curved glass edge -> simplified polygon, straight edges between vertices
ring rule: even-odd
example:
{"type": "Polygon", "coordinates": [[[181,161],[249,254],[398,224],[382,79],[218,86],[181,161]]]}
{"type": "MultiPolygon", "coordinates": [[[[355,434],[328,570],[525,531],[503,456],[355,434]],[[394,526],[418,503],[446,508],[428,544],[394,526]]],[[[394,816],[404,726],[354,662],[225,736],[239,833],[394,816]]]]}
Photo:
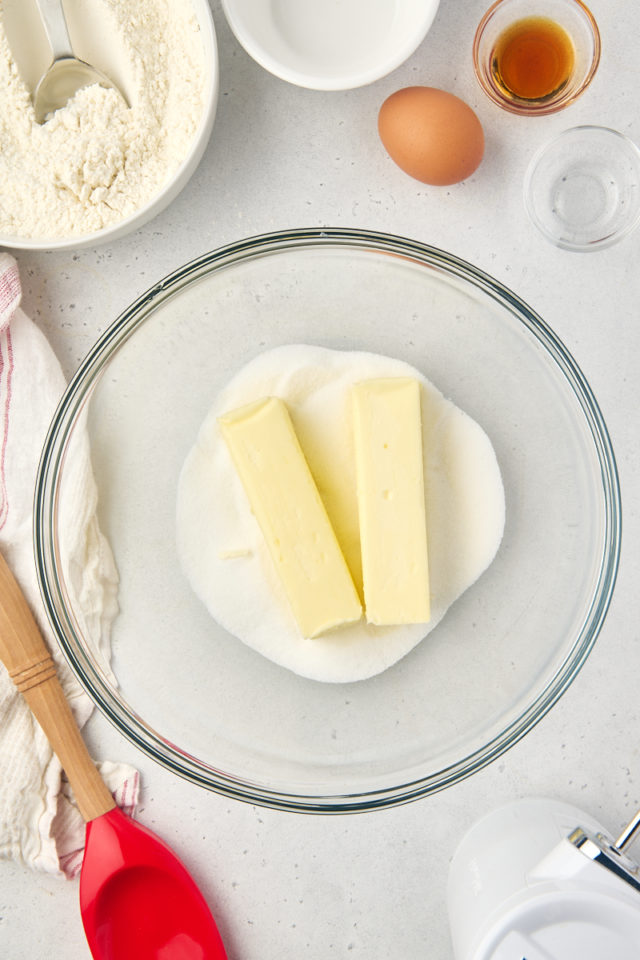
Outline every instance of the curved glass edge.
{"type": "Polygon", "coordinates": [[[34,536],[36,571],[47,615],[63,653],[80,684],[107,719],[142,752],[187,781],[231,798],[274,809],[311,813],[355,813],[396,806],[436,793],[462,780],[486,766],[515,744],[545,716],[579,673],[598,636],[610,604],[618,571],[621,539],[621,501],[617,467],[609,434],[595,397],[575,360],[556,334],[521,298],[477,267],[443,250],[402,237],[368,230],[333,228],[303,228],[259,235],[227,245],[189,262],[146,291],[109,326],[78,368],[57,409],[46,438],[37,475],[34,504],[34,536]],[[161,298],[163,303],[215,265],[218,270],[230,264],[295,248],[323,245],[386,252],[437,267],[475,285],[511,311],[549,353],[572,386],[589,427],[600,466],[605,508],[603,555],[590,608],[586,614],[581,631],[548,687],[504,731],[468,756],[434,774],[392,787],[363,793],[316,796],[288,794],[243,781],[211,768],[184,754],[145,725],[99,675],[74,634],[74,626],[66,612],[53,546],[55,510],[58,492],[55,480],[74,418],[107,361],[111,350],[125,341],[145,319],[161,298]]]}

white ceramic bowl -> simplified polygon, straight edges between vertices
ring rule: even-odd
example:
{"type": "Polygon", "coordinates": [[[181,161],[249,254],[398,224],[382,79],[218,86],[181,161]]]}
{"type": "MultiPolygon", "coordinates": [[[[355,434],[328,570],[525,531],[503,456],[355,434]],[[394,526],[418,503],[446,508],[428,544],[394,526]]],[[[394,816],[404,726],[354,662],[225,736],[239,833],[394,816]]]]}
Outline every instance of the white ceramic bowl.
{"type": "Polygon", "coordinates": [[[0,233],[0,246],[16,249],[39,250],[61,250],[95,246],[107,242],[111,242],[138,228],[153,218],[169,205],[185,186],[197,167],[209,141],[216,113],[219,85],[219,62],[215,29],[211,11],[207,0],[191,0],[200,29],[204,50],[205,63],[208,69],[203,112],[190,148],[179,167],[158,194],[128,217],[103,229],[86,234],[60,238],[29,238],[0,233]]]}
{"type": "Polygon", "coordinates": [[[434,20],[440,0],[351,0],[347,3],[330,0],[318,3],[314,0],[222,0],[222,6],[232,31],[250,56],[271,73],[298,86],[322,90],[338,90],[359,87],[383,77],[404,62],[419,46],[434,20]]]}

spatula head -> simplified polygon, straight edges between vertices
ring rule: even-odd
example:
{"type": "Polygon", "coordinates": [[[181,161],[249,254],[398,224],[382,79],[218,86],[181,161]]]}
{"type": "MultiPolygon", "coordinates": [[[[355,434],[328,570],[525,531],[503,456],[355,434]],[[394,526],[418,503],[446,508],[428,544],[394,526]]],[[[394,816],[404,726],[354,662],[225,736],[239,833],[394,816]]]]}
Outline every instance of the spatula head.
{"type": "Polygon", "coordinates": [[[87,823],[86,844],[80,882],[80,905],[86,936],[94,960],[226,960],[226,953],[211,913],[198,887],[184,866],[166,844],[146,828],[132,820],[117,808],[87,823]]]}

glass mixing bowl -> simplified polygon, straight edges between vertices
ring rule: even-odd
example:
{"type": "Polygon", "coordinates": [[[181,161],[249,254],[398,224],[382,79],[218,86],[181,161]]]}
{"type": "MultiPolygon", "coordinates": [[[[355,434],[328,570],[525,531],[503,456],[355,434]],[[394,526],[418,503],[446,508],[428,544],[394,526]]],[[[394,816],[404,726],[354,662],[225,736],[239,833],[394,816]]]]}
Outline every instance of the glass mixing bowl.
{"type": "Polygon", "coordinates": [[[381,808],[431,794],[475,772],[514,744],[549,710],[578,673],[602,625],[614,585],[620,547],[620,499],[614,455],[599,408],[580,369],[554,333],[524,302],[490,276],[447,253],[407,239],[357,230],[303,229],[244,240],[215,251],[179,269],[145,293],[111,325],[85,359],[61,401],[45,444],[36,490],[35,538],[41,588],[57,638],[77,677],[102,712],[140,749],[189,781],[241,800],[295,811],[340,812],[381,808]],[[175,546],[176,486],[181,466],[216,393],[246,361],[272,346],[300,342],[381,353],[410,362],[483,427],[494,445],[506,490],[506,523],[503,541],[492,565],[452,607],[437,628],[405,658],[377,677],[345,685],[306,680],[268,661],[216,625],[189,587],[178,563],[175,546]],[[112,674],[84,636],[63,566],[65,502],[75,497],[72,449],[88,436],[97,486],[99,519],[112,547],[120,576],[119,611],[113,627],[112,674]]]}

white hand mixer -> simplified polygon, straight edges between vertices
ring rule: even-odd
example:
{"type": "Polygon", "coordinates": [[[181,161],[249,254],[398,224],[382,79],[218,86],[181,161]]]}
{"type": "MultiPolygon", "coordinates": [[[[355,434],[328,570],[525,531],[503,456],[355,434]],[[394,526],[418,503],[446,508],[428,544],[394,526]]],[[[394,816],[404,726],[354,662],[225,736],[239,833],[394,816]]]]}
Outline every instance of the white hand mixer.
{"type": "Polygon", "coordinates": [[[569,805],[546,799],[521,799],[496,810],[477,822],[462,840],[451,863],[447,898],[455,960],[640,960],[640,866],[625,853],[640,825],[639,811],[615,842],[589,815],[569,805]]]}

